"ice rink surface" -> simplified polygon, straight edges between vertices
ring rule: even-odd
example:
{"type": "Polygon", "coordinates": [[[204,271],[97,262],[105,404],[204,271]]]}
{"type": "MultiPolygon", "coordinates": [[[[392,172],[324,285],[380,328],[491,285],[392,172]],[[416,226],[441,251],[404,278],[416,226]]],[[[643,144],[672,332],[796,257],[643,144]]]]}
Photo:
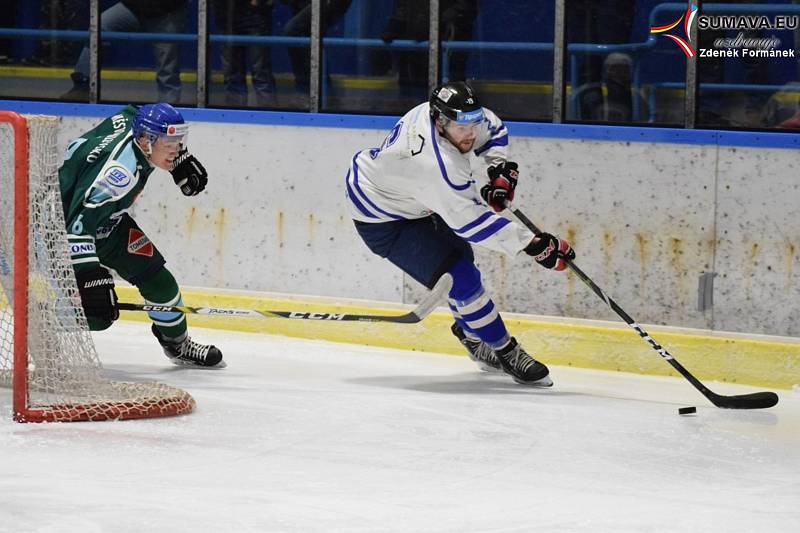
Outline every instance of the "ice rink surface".
{"type": "MultiPolygon", "coordinates": [[[[779,406],[765,411],[724,411],[711,406],[686,380],[553,367],[554,389],[526,390],[502,375],[481,374],[468,358],[211,330],[193,330],[196,340],[215,343],[223,349],[229,368],[215,371],[176,368],[168,362],[143,323],[119,323],[94,338],[108,374],[116,380],[160,380],[190,391],[199,405],[189,416],[141,421],[24,425],[10,421],[10,391],[0,389],[0,491],[0,532],[82,532],[204,531],[213,532],[465,532],[800,532],[800,393],[781,390],[779,406]],[[697,405],[695,416],[679,416],[678,407],[697,405]]],[[[758,389],[709,382],[716,392],[733,395],[758,389]]]]}

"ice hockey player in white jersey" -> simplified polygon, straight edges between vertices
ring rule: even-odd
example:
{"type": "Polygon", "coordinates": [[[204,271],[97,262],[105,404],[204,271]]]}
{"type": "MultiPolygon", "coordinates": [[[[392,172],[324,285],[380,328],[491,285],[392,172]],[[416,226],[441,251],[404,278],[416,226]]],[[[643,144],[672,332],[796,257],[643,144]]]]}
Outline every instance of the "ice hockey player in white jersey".
{"type": "Polygon", "coordinates": [[[480,273],[474,263],[472,243],[511,256],[523,251],[547,269],[564,270],[566,260],[576,257],[568,242],[546,233],[535,236],[527,228],[497,214],[513,197],[518,178],[518,164],[507,160],[508,133],[501,120],[491,111],[481,106],[471,87],[463,82],[450,82],[436,88],[428,101],[410,110],[392,129],[380,147],[360,151],[352,157],[346,179],[348,207],[357,231],[372,252],[387,259],[423,285],[431,289],[444,274],[449,273],[454,281],[447,301],[455,319],[451,330],[481,369],[487,371],[504,371],[520,384],[542,387],[552,386],[548,368],[531,357],[508,332],[491,298],[482,285],[480,273]],[[471,168],[470,151],[486,164],[479,170],[471,168]]]}

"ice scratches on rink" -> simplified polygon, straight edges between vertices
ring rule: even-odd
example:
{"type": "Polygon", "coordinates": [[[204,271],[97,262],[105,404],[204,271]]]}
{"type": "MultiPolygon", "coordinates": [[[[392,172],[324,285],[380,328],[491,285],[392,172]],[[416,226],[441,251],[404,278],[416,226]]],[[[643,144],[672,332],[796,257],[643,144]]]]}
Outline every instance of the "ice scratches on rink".
{"type": "MultiPolygon", "coordinates": [[[[100,355],[112,379],[159,380],[189,391],[198,402],[195,414],[172,418],[123,422],[23,425],[10,420],[10,391],[0,391],[1,531],[116,532],[173,531],[422,532],[506,531],[613,532],[671,531],[787,532],[800,530],[800,393],[782,390],[779,406],[765,411],[725,411],[712,407],[685,380],[553,367],[554,388],[530,391],[501,376],[479,373],[469,358],[249,334],[193,329],[193,339],[217,344],[224,352],[229,368],[216,372],[179,368],[168,362],[143,323],[119,323],[96,337],[100,355]],[[678,416],[677,407],[698,405],[697,415],[678,416]]],[[[756,389],[720,383],[708,384],[723,394],[739,394],[756,389]]]]}

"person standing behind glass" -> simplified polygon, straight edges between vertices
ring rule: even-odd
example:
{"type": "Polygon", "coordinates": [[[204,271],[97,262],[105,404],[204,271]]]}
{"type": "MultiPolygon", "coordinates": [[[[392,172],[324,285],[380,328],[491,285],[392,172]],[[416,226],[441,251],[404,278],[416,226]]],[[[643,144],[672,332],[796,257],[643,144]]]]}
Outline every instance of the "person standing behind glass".
{"type": "MultiPolygon", "coordinates": [[[[185,25],[187,0],[122,0],[102,12],[100,22],[101,32],[114,31],[128,32],[183,33],[185,25]]],[[[157,71],[158,101],[174,104],[180,102],[181,90],[179,59],[179,42],[153,42],[157,71]]],[[[66,100],[87,100],[89,85],[89,49],[85,46],[82,51],[71,77],[73,82],[73,88],[60,97],[66,100]]]]}
{"type": "MultiPolygon", "coordinates": [[[[416,41],[427,41],[429,37],[430,13],[428,0],[395,0],[393,11],[381,35],[382,41],[389,43],[397,39],[408,39],[416,41]]],[[[443,0],[440,4],[440,36],[442,41],[468,41],[472,39],[474,22],[478,14],[478,0],[443,0]]],[[[400,87],[411,92],[428,93],[428,51],[403,51],[396,54],[400,87]]],[[[446,74],[449,81],[466,81],[467,51],[448,52],[448,68],[446,74]]],[[[379,71],[384,69],[378,66],[379,71]]]]}
{"type": "MultiPolygon", "coordinates": [[[[41,2],[39,29],[46,30],[84,30],[88,27],[89,11],[88,1],[83,0],[46,0],[41,2]]],[[[73,65],[83,46],[79,41],[65,40],[51,38],[39,41],[35,53],[25,61],[32,65],[55,66],[73,65]]]]}
{"type": "MultiPolygon", "coordinates": [[[[311,24],[311,0],[282,0],[282,2],[288,4],[293,16],[286,24],[284,31],[285,36],[299,37],[310,36],[311,24]]],[[[298,91],[308,92],[310,85],[310,48],[303,46],[289,46],[288,51],[295,79],[295,85],[298,91]]],[[[322,13],[321,32],[324,34],[330,26],[334,25],[346,12],[353,0],[322,0],[322,13]]]]}
{"type": "MultiPolygon", "coordinates": [[[[256,101],[259,108],[275,104],[275,82],[272,69],[271,50],[268,46],[257,45],[223,44],[221,56],[226,94],[224,104],[235,106],[247,106],[248,93],[246,76],[248,61],[252,78],[252,83],[256,96],[256,101]]],[[[272,27],[273,0],[214,0],[217,28],[219,32],[234,35],[270,35],[272,27]]]]}
{"type": "MultiPolygon", "coordinates": [[[[614,53],[606,56],[601,54],[578,54],[576,59],[579,64],[577,86],[572,88],[577,92],[579,116],[569,118],[592,121],[628,122],[632,119],[631,58],[625,54],[614,53]],[[606,71],[605,82],[607,93],[607,102],[603,101],[603,70],[606,71]]],[[[596,2],[592,0],[571,0],[566,3],[568,43],[609,44],[629,44],[635,11],[636,0],[609,0],[602,2],[596,2]]]]}

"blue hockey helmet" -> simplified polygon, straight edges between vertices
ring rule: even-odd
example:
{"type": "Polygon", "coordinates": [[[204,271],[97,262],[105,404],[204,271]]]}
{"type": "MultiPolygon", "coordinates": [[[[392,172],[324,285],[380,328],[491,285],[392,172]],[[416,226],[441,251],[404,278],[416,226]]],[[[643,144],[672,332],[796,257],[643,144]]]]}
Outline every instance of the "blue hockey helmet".
{"type": "Polygon", "coordinates": [[[141,135],[145,135],[149,142],[153,143],[160,137],[165,137],[171,140],[183,141],[188,132],[188,127],[179,111],[169,104],[164,103],[142,105],[137,111],[134,117],[132,126],[134,137],[138,139],[141,135]]]}
{"type": "Polygon", "coordinates": [[[470,85],[462,81],[456,81],[442,84],[433,90],[429,101],[431,118],[437,122],[442,117],[460,124],[467,124],[481,122],[484,117],[483,109],[470,85]]]}

